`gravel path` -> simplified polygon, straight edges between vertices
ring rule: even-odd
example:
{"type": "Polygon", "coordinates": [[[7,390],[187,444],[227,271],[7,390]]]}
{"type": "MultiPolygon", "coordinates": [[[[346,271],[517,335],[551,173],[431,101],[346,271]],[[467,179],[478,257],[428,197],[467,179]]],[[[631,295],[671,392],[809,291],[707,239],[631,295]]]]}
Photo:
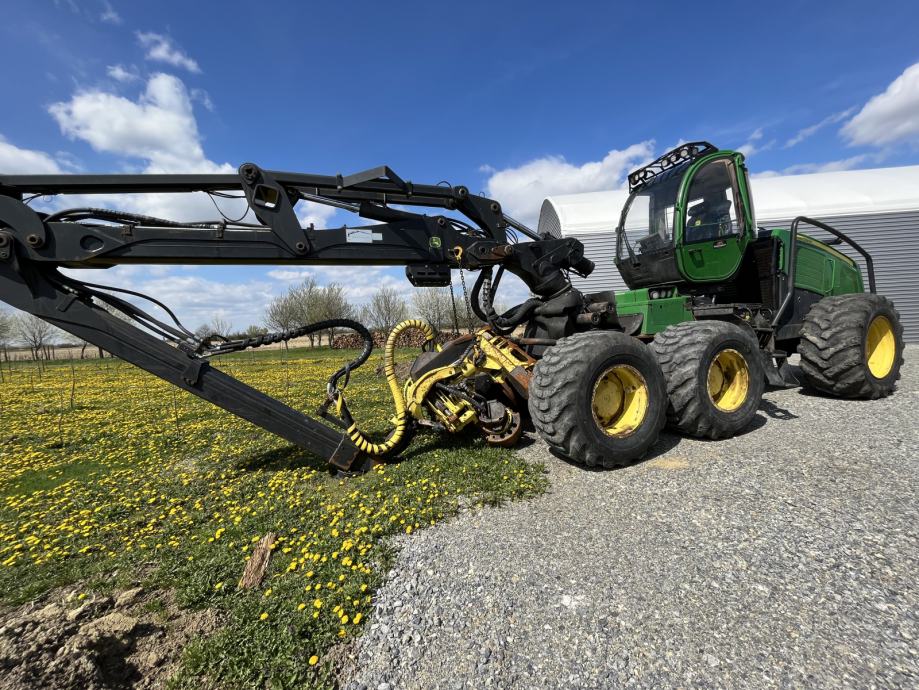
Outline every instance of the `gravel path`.
{"type": "Polygon", "coordinates": [[[391,577],[380,591],[371,624],[353,652],[357,670],[343,687],[388,690],[407,688],[812,687],[919,688],[919,350],[910,347],[899,390],[892,398],[873,402],[826,400],[796,390],[768,392],[752,430],[730,441],[704,442],[665,435],[647,461],[618,471],[590,472],[556,459],[538,442],[520,451],[549,468],[551,492],[535,500],[473,512],[405,539],[391,577]]]}

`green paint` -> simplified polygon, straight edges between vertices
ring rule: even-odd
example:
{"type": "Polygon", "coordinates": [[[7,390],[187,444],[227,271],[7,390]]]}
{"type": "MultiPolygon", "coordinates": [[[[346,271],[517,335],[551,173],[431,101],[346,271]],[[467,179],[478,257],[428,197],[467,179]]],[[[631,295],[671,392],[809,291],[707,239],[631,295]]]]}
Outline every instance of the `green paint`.
{"type": "Polygon", "coordinates": [[[618,313],[624,315],[641,314],[643,318],[640,335],[653,335],[672,325],[694,319],[693,315],[689,307],[689,297],[677,295],[676,297],[651,299],[649,295],[649,289],[645,288],[616,294],[616,308],[618,313]]]}
{"type": "Polygon", "coordinates": [[[722,282],[730,278],[738,270],[748,243],[754,238],[754,229],[746,180],[746,172],[742,154],[726,151],[719,151],[700,158],[689,167],[681,182],[675,208],[674,231],[677,265],[680,272],[687,280],[694,282],[722,282]],[[689,243],[685,241],[685,224],[690,200],[689,194],[693,179],[704,166],[719,160],[727,161],[736,175],[735,183],[742,208],[736,213],[742,234],[698,242],[689,243]]]}
{"type": "MultiPolygon", "coordinates": [[[[863,292],[864,287],[860,270],[854,261],[840,252],[799,231],[795,277],[795,287],[827,296],[863,292]]],[[[782,241],[779,264],[784,272],[788,273],[789,263],[787,248],[790,237],[790,229],[772,229],[772,236],[782,241]]]]}

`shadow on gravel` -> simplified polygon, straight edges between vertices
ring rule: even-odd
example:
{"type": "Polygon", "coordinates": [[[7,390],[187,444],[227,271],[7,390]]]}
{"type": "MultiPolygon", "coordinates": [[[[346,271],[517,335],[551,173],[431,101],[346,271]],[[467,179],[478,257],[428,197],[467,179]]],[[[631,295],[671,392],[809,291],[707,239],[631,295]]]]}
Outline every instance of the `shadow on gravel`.
{"type": "Polygon", "coordinates": [[[679,444],[681,437],[677,435],[664,431],[651,447],[648,452],[641,460],[623,465],[606,468],[604,467],[590,467],[573,461],[556,452],[553,448],[549,448],[549,452],[555,457],[569,465],[582,471],[593,472],[613,472],[638,465],[665,454],[671,450],[679,444]]]}
{"type": "Polygon", "coordinates": [[[761,400],[761,401],[758,409],[773,419],[786,421],[800,417],[786,408],[780,407],[772,402],[765,399],[761,400]]]}

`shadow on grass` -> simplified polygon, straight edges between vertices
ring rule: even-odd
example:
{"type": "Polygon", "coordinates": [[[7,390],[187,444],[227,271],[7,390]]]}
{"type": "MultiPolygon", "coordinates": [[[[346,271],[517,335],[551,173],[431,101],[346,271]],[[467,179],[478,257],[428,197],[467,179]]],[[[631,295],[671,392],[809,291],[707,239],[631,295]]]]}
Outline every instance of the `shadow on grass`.
{"type": "Polygon", "coordinates": [[[308,468],[318,471],[327,471],[329,466],[327,461],[312,453],[294,445],[288,445],[239,459],[232,465],[237,469],[247,471],[276,471],[302,469],[308,468]]]}

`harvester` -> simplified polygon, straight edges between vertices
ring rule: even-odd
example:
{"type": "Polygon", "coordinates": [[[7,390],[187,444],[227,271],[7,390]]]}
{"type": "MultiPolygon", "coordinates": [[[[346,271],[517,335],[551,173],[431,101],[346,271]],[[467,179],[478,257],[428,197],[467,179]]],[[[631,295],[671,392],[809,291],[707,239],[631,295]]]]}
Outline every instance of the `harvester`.
{"type": "Polygon", "coordinates": [[[877,294],[871,256],[847,235],[819,221],[801,216],[784,229],[757,228],[744,155],[700,142],[683,144],[628,176],[630,195],[618,223],[615,262],[630,290],[584,293],[572,285],[571,274],[586,276],[595,268],[578,239],[542,236],[505,214],[497,201],[470,193],[465,186],[415,184],[384,166],[352,175],[319,175],[269,171],[247,162],[235,174],[143,175],[0,175],[0,299],[325,458],[333,469],[349,472],[398,456],[421,425],[452,433],[477,427],[489,443],[508,446],[517,442],[527,421],[557,454],[586,466],[615,467],[641,459],[667,424],[684,434],[716,440],[743,432],[755,417],[765,386],[804,386],[845,398],[879,398],[893,393],[902,363],[902,328],[892,302],[877,294]],[[417,319],[400,323],[388,336],[383,355],[385,376],[395,403],[391,429],[385,437],[370,438],[351,415],[344,393],[352,371],[370,358],[374,340],[362,323],[335,318],[249,339],[196,335],[155,298],[75,278],[59,269],[110,267],[125,264],[403,265],[412,286],[449,286],[458,270],[467,302],[483,326],[440,344],[433,327],[417,319]],[[330,329],[351,329],[364,341],[362,352],[332,375],[316,420],[210,366],[210,358],[330,329]],[[120,195],[187,192],[243,198],[256,222],[226,217],[190,223],[85,205],[89,195],[104,195],[109,204],[120,195]],[[331,229],[302,227],[294,208],[301,200],[334,206],[374,222],[331,229]],[[420,330],[426,343],[400,383],[393,360],[402,332],[420,330]],[[505,271],[521,279],[533,296],[502,314],[495,311],[496,295],[505,271]],[[28,206],[36,197],[76,195],[81,205],[45,213],[28,206]],[[804,224],[833,236],[824,243],[798,230],[804,224]],[[844,244],[863,259],[868,291],[859,264],[835,247],[844,244]],[[800,353],[800,383],[787,359],[800,353]],[[139,306],[143,297],[163,310],[155,314],[139,306]],[[478,272],[470,293],[466,296],[466,272],[478,272]]]}

